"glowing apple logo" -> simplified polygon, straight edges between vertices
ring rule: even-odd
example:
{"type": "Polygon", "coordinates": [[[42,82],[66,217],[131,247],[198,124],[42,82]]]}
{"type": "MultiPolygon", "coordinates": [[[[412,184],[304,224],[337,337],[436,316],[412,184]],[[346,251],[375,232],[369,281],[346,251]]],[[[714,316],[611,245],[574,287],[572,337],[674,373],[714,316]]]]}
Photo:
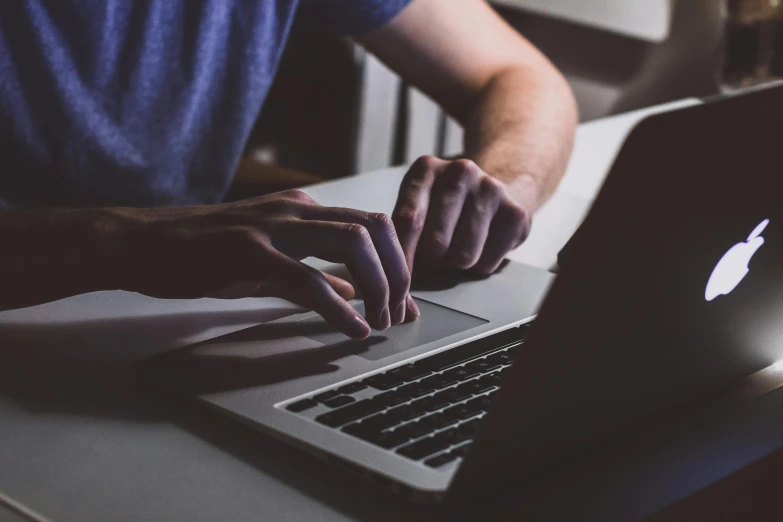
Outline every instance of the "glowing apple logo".
{"type": "Polygon", "coordinates": [[[757,251],[764,243],[764,238],[760,236],[769,223],[768,219],[761,222],[751,233],[746,242],[737,244],[727,251],[715,267],[707,284],[705,295],[706,301],[711,301],[720,295],[726,295],[735,289],[749,272],[748,265],[751,259],[757,251]]]}

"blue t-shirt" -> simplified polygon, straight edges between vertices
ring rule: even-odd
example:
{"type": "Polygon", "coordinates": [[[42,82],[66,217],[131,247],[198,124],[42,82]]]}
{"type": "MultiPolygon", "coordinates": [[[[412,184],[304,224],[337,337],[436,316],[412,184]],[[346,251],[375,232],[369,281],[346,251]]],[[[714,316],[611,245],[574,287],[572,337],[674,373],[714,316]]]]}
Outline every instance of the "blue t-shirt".
{"type": "Polygon", "coordinates": [[[53,206],[148,206],[215,203],[222,200],[271,83],[297,9],[342,34],[365,32],[381,26],[399,12],[410,0],[37,0],[0,0],[0,207],[53,206]]]}

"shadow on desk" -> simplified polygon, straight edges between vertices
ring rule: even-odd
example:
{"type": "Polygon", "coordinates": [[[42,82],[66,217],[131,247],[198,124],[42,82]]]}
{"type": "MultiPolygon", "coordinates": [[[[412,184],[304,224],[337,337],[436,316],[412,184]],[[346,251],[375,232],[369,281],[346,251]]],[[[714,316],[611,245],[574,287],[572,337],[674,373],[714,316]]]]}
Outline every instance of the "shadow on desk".
{"type": "MultiPolygon", "coordinates": [[[[62,324],[32,325],[0,325],[0,394],[33,414],[117,419],[128,423],[128,429],[133,429],[133,425],[157,423],[175,425],[226,454],[354,519],[371,521],[432,520],[438,518],[433,510],[405,503],[398,498],[302,452],[231,419],[217,414],[200,405],[147,386],[130,367],[134,361],[168,351],[173,342],[209,328],[246,324],[253,321],[272,320],[290,314],[290,310],[265,311],[263,319],[254,311],[196,313],[62,324]]],[[[330,358],[345,356],[339,347],[338,353],[308,354],[307,371],[314,371],[313,364],[320,365],[322,371],[328,371],[330,358]]]]}

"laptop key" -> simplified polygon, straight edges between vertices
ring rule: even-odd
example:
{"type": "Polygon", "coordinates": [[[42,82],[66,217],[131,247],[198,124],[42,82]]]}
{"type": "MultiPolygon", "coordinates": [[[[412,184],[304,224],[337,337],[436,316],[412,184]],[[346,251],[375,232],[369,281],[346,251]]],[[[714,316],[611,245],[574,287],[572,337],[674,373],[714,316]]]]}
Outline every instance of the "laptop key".
{"type": "Polygon", "coordinates": [[[468,440],[472,440],[473,436],[469,434],[464,431],[459,430],[459,428],[452,428],[448,430],[440,433],[435,436],[435,438],[438,438],[447,443],[451,445],[455,445],[464,442],[468,440]]]}
{"type": "Polygon", "coordinates": [[[342,395],[338,391],[334,390],[330,390],[319,394],[313,397],[313,400],[320,402],[325,402],[323,401],[342,395]]]}
{"type": "Polygon", "coordinates": [[[491,355],[487,358],[487,362],[494,365],[507,365],[512,363],[513,359],[506,351],[491,355]]]}
{"type": "Polygon", "coordinates": [[[313,407],[317,406],[318,402],[312,399],[304,399],[288,405],[286,408],[289,411],[297,413],[304,411],[313,407]]]}
{"type": "Polygon", "coordinates": [[[464,373],[464,377],[460,380],[465,380],[469,379],[478,375],[483,372],[478,367],[471,364],[462,367],[464,373]]]}
{"type": "Polygon", "coordinates": [[[341,408],[318,416],[315,420],[320,423],[324,424],[331,427],[337,427],[381,411],[386,408],[384,405],[369,399],[366,399],[341,408]]]}
{"type": "Polygon", "coordinates": [[[407,424],[400,427],[395,430],[409,437],[411,440],[420,438],[430,434],[435,430],[426,425],[423,425],[418,422],[413,422],[408,424],[407,424]]]}
{"type": "Polygon", "coordinates": [[[390,391],[374,396],[373,400],[390,407],[396,406],[403,403],[408,401],[409,397],[404,396],[396,391],[390,391]]]}
{"type": "Polygon", "coordinates": [[[375,431],[379,432],[393,427],[400,424],[400,420],[392,416],[385,414],[377,414],[361,421],[362,428],[369,431],[375,431]]]}
{"type": "Polygon", "coordinates": [[[450,417],[461,420],[469,418],[479,414],[482,410],[474,405],[469,405],[467,403],[451,407],[443,411],[443,414],[450,417]]]}
{"type": "Polygon", "coordinates": [[[429,467],[436,468],[444,465],[457,459],[459,455],[457,455],[452,452],[446,452],[431,458],[423,463],[429,467]]]}
{"type": "Polygon", "coordinates": [[[359,422],[355,422],[341,428],[341,431],[360,438],[364,435],[372,431],[373,430],[368,430],[366,426],[359,422]]]}
{"type": "Polygon", "coordinates": [[[352,397],[345,395],[334,397],[323,401],[323,404],[331,408],[335,408],[340,407],[354,402],[357,400],[352,397]]]}
{"type": "Polygon", "coordinates": [[[407,396],[411,398],[417,398],[427,394],[431,391],[427,389],[418,383],[411,383],[406,385],[402,386],[396,391],[402,395],[407,396]]]}
{"type": "Polygon", "coordinates": [[[470,372],[481,373],[485,373],[490,371],[495,368],[501,366],[500,364],[495,365],[494,367],[488,362],[484,359],[481,359],[468,364],[464,367],[470,372]]]}
{"type": "Polygon", "coordinates": [[[404,444],[410,440],[405,434],[394,431],[387,431],[381,432],[373,431],[361,430],[354,436],[385,449],[392,449],[403,444],[404,444]]]}
{"type": "Polygon", "coordinates": [[[465,407],[470,410],[480,412],[484,411],[483,407],[484,405],[484,396],[478,397],[471,400],[464,404],[465,407]]]}
{"type": "Polygon", "coordinates": [[[428,426],[435,430],[442,429],[457,423],[458,421],[457,419],[448,416],[441,413],[437,413],[424,417],[417,422],[428,426]]]}
{"type": "Polygon", "coordinates": [[[469,378],[469,374],[464,368],[460,367],[444,372],[444,377],[454,382],[459,382],[465,380],[469,378]]]}
{"type": "Polygon", "coordinates": [[[465,399],[471,396],[470,394],[466,394],[463,390],[458,390],[459,387],[455,387],[436,394],[435,393],[435,397],[443,400],[447,400],[451,403],[455,403],[460,402],[465,399]]]}
{"type": "Polygon", "coordinates": [[[500,376],[499,372],[495,372],[488,375],[481,377],[479,380],[491,386],[498,386],[502,383],[502,379],[500,376]]]}
{"type": "Polygon", "coordinates": [[[396,430],[394,431],[386,431],[379,433],[375,433],[367,435],[364,440],[385,449],[391,449],[402,445],[411,440],[405,433],[396,430]]]}
{"type": "Polygon", "coordinates": [[[409,405],[402,405],[388,411],[387,414],[403,422],[411,420],[421,416],[427,413],[427,411],[417,406],[409,405]]]}
{"type": "Polygon", "coordinates": [[[384,375],[400,379],[404,381],[413,381],[433,373],[428,369],[417,366],[414,364],[409,364],[387,371],[384,375]]]}
{"type": "Polygon", "coordinates": [[[477,390],[482,387],[478,384],[478,379],[473,380],[463,383],[456,387],[457,392],[465,396],[471,396],[477,393],[477,390]]]}
{"type": "Polygon", "coordinates": [[[433,395],[416,400],[411,404],[426,410],[424,411],[431,412],[437,410],[450,404],[450,401],[442,397],[437,397],[437,395],[433,395]]]}
{"type": "Polygon", "coordinates": [[[421,360],[417,361],[416,365],[435,371],[443,370],[474,358],[487,354],[522,338],[522,332],[517,328],[511,328],[511,329],[444,351],[421,360]]]}
{"type": "Polygon", "coordinates": [[[375,375],[367,378],[360,382],[373,388],[377,389],[381,391],[386,391],[398,386],[400,382],[382,374],[380,375],[375,375]]]}
{"type": "Polygon", "coordinates": [[[430,389],[435,390],[444,388],[458,381],[447,378],[444,374],[438,374],[426,378],[420,381],[422,385],[427,387],[430,389]]]}
{"type": "Polygon", "coordinates": [[[414,460],[420,460],[428,456],[442,451],[448,448],[450,445],[447,441],[433,437],[430,437],[414,442],[396,450],[397,453],[414,460]]]}
{"type": "Polygon", "coordinates": [[[494,384],[489,383],[485,382],[481,379],[477,379],[461,385],[460,386],[463,392],[473,394],[473,395],[482,393],[489,390],[494,387],[494,384]]]}
{"type": "Polygon", "coordinates": [[[336,389],[336,391],[342,394],[351,394],[365,389],[369,386],[360,382],[355,382],[343,386],[336,389]]]}

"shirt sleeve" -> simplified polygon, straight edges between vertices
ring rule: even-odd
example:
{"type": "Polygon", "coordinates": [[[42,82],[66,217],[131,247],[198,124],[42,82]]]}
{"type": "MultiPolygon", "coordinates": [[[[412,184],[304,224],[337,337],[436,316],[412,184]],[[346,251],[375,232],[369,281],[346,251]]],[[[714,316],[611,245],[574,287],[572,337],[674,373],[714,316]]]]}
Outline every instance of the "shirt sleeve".
{"type": "Polygon", "coordinates": [[[302,14],[313,20],[323,24],[332,30],[342,34],[360,34],[381,27],[387,23],[406,7],[412,0],[302,0],[302,14]]]}

